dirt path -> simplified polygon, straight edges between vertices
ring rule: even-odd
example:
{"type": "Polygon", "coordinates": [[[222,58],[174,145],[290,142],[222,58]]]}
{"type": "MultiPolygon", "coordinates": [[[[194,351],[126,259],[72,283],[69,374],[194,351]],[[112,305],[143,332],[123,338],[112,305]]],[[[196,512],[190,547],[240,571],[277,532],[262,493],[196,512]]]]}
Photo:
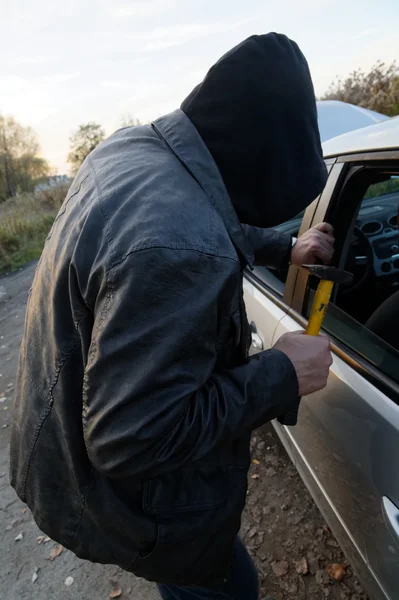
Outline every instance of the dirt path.
{"type": "MultiPolygon", "coordinates": [[[[58,546],[52,541],[37,542],[41,534],[28,512],[8,484],[8,450],[12,393],[17,365],[18,348],[22,337],[25,305],[35,265],[30,265],[24,269],[0,280],[0,583],[1,597],[7,600],[57,600],[71,598],[82,600],[100,600],[109,598],[112,591],[120,586],[122,597],[137,600],[154,600],[159,598],[152,585],[114,567],[106,567],[82,561],[66,550],[53,560],[49,560],[50,552],[58,546]],[[66,578],[74,578],[69,588],[65,584],[66,578]]],[[[266,594],[274,594],[277,600],[368,600],[348,565],[344,580],[339,584],[329,578],[326,569],[329,563],[345,563],[345,558],[276,438],[270,426],[257,432],[253,439],[253,457],[260,462],[253,465],[247,507],[243,522],[242,534],[258,565],[262,584],[261,599],[266,594]],[[298,574],[294,563],[299,560],[297,568],[308,573],[298,574]]]]}

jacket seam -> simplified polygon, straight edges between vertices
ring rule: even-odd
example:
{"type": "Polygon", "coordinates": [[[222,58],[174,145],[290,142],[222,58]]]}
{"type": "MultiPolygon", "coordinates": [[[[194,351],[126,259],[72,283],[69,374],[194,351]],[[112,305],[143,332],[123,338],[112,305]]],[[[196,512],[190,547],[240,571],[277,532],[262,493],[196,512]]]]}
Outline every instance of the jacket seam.
{"type": "Polygon", "coordinates": [[[105,210],[104,206],[102,190],[101,186],[96,170],[92,161],[90,155],[87,160],[90,167],[92,171],[94,180],[98,193],[98,204],[101,215],[104,221],[104,228],[107,241],[109,247],[110,257],[110,264],[112,264],[114,251],[113,246],[114,241],[111,232],[109,217],[105,210]]]}
{"type": "Polygon", "coordinates": [[[75,342],[72,348],[60,360],[53,374],[53,379],[48,393],[46,397],[41,398],[45,400],[46,404],[40,414],[39,420],[36,425],[29,449],[27,462],[23,471],[22,482],[23,496],[26,497],[26,487],[33,455],[43,426],[46,420],[51,413],[54,402],[53,392],[58,382],[59,376],[68,359],[79,345],[79,339],[75,338],[75,342]]]}
{"type": "MultiPolygon", "coordinates": [[[[86,400],[85,402],[86,395],[85,391],[86,383],[87,368],[91,363],[93,356],[97,347],[99,333],[107,314],[108,309],[113,293],[113,279],[110,273],[111,273],[113,267],[112,266],[105,274],[107,280],[106,285],[106,295],[103,308],[101,312],[100,317],[95,333],[92,338],[83,377],[82,409],[82,424],[84,445],[86,450],[87,455],[91,463],[93,464],[93,462],[90,451],[87,444],[86,437],[87,424],[85,416],[85,412],[88,407],[86,400]]],[[[100,470],[95,467],[99,472],[100,470]]]]}
{"type": "Polygon", "coordinates": [[[42,427],[47,418],[51,412],[52,408],[52,404],[48,402],[49,398],[48,396],[44,409],[41,411],[38,423],[36,425],[32,439],[32,441],[29,448],[28,459],[24,468],[22,476],[22,498],[24,502],[26,499],[26,494],[27,482],[29,475],[30,468],[33,455],[42,427]]]}
{"type": "MultiPolygon", "coordinates": [[[[65,213],[67,209],[69,203],[72,198],[79,194],[83,184],[90,175],[89,172],[80,182],[78,189],[73,193],[69,197],[67,196],[60,210],[53,222],[53,224],[46,238],[46,244],[51,239],[54,229],[54,227],[58,221],[65,213]]],[[[38,268],[41,262],[43,254],[40,257],[37,267],[38,268]]]]}
{"type": "Polygon", "coordinates": [[[88,476],[88,480],[85,491],[83,495],[83,497],[82,508],[75,528],[71,537],[71,542],[73,541],[80,525],[82,521],[84,513],[86,507],[87,499],[88,494],[94,479],[94,470],[93,466],[91,466],[89,475],[88,476]]]}
{"type": "Polygon", "coordinates": [[[133,249],[120,258],[117,262],[113,263],[108,270],[107,273],[114,269],[124,262],[130,255],[135,254],[142,251],[160,249],[185,251],[189,251],[196,252],[200,254],[216,258],[225,259],[230,261],[236,264],[239,264],[239,260],[230,256],[226,255],[222,255],[216,254],[199,248],[182,246],[174,245],[143,245],[133,249]]]}

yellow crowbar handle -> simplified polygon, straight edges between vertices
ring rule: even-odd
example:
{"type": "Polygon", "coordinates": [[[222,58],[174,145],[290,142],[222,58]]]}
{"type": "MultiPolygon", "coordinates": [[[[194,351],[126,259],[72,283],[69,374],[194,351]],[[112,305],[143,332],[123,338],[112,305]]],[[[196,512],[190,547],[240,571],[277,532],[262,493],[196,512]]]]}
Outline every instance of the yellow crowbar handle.
{"type": "Polygon", "coordinates": [[[317,336],[319,334],[332,292],[334,284],[334,281],[325,280],[321,280],[318,285],[315,295],[308,323],[306,330],[306,334],[313,336],[317,336]]]}
{"type": "MultiPolygon", "coordinates": [[[[308,323],[306,330],[306,334],[313,336],[317,336],[319,334],[333,289],[334,283],[349,284],[353,278],[352,274],[338,269],[334,267],[323,265],[301,265],[305,268],[312,274],[316,276],[320,279],[316,292],[308,323]]],[[[298,405],[285,414],[278,417],[278,421],[282,424],[292,426],[297,423],[298,410],[300,398],[298,398],[298,405]]]]}

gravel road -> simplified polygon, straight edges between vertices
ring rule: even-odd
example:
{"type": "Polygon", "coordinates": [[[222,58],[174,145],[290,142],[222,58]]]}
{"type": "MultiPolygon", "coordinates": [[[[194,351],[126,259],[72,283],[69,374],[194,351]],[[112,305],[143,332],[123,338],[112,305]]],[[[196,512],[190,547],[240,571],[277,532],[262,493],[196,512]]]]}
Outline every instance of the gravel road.
{"type": "MultiPolygon", "coordinates": [[[[261,599],[267,594],[273,594],[279,600],[368,600],[339,547],[275,436],[271,427],[267,426],[256,432],[252,441],[253,464],[250,479],[247,507],[243,520],[242,535],[258,566],[262,588],[261,599]],[[343,565],[345,575],[339,583],[328,575],[328,566],[334,563],[343,565]]],[[[80,560],[65,549],[51,561],[49,557],[61,551],[55,542],[45,539],[35,524],[29,511],[16,496],[8,481],[8,451],[13,389],[17,365],[18,349],[22,336],[26,300],[36,264],[31,264],[22,270],[0,279],[0,558],[0,596],[6,600],[58,600],[72,598],[82,600],[106,600],[114,591],[114,596],[134,600],[152,600],[159,599],[154,586],[114,567],[97,565],[80,560]]]]}

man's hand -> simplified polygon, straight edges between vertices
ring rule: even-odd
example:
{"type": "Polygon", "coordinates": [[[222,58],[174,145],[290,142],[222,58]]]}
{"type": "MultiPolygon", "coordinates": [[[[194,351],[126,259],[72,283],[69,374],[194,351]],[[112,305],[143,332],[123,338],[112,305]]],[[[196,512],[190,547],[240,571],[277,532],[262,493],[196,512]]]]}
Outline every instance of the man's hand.
{"type": "Polygon", "coordinates": [[[292,363],[296,372],[298,381],[298,396],[304,396],[322,389],[326,386],[330,367],[332,363],[332,357],[330,349],[330,343],[328,337],[322,335],[316,337],[307,335],[299,331],[285,334],[277,341],[274,347],[288,356],[292,363]]]}
{"type": "Polygon", "coordinates": [[[330,264],[333,256],[334,248],[334,244],[333,227],[327,223],[321,223],[310,229],[300,237],[299,237],[294,246],[291,253],[291,263],[298,266],[305,264],[316,264],[319,260],[324,264],[330,264]]]}

